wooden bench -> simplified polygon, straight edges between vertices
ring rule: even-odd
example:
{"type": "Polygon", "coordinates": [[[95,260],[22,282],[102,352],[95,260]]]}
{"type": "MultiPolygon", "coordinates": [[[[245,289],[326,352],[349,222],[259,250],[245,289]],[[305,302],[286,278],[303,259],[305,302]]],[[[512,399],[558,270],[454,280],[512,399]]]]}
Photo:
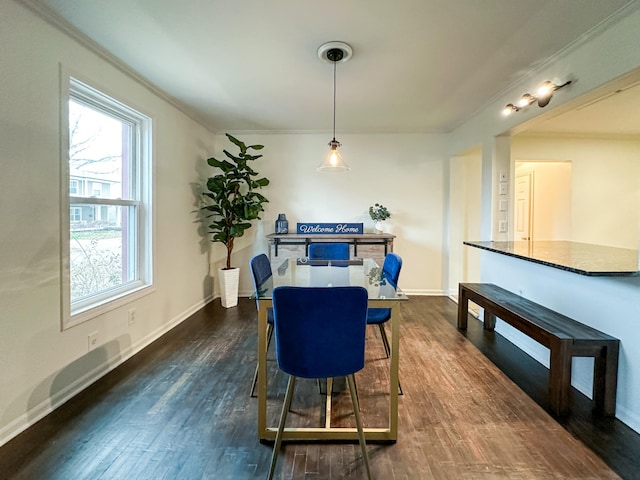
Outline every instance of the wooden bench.
{"type": "Polygon", "coordinates": [[[549,397],[551,409],[558,415],[564,415],[570,411],[571,365],[573,357],[594,357],[593,397],[596,412],[609,416],[615,415],[619,340],[495,285],[478,283],[460,283],[459,288],[458,329],[466,329],[468,317],[468,302],[471,301],[484,309],[484,328],[492,331],[495,327],[496,316],[535,340],[550,350],[549,387],[549,397]]]}

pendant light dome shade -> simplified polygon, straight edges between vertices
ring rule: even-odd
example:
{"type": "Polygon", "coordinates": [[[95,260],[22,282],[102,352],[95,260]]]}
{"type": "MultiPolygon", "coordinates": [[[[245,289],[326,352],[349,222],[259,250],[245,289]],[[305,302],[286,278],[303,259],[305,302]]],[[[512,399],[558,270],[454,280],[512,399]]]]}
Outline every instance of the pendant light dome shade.
{"type": "Polygon", "coordinates": [[[335,138],[329,142],[330,149],[325,159],[321,165],[317,167],[317,171],[321,172],[346,173],[350,171],[351,169],[343,160],[338,150],[341,145],[335,138]]]}
{"type": "Polygon", "coordinates": [[[352,50],[350,46],[342,42],[329,42],[319,47],[318,52],[318,56],[323,60],[332,63],[334,68],[333,77],[333,138],[328,144],[330,148],[328,155],[321,165],[317,167],[317,171],[321,172],[348,173],[351,169],[344,161],[337,149],[342,145],[335,137],[336,99],[336,67],[337,63],[345,62],[351,58],[352,50]]]}

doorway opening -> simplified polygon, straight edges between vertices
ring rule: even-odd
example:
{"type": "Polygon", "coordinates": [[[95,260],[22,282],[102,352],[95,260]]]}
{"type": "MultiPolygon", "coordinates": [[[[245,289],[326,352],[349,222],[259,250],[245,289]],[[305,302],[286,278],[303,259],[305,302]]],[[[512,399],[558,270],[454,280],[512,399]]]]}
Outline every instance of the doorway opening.
{"type": "Polygon", "coordinates": [[[516,241],[571,240],[572,190],[572,161],[517,161],[515,163],[515,179],[513,219],[514,230],[512,238],[516,241]]]}

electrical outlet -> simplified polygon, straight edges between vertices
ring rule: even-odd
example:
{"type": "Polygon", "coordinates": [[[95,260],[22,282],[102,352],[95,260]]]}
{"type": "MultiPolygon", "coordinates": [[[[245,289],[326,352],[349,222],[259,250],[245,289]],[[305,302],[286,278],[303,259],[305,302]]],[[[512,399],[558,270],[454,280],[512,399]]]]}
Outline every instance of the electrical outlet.
{"type": "Polygon", "coordinates": [[[128,310],[128,325],[131,326],[135,325],[136,321],[136,309],[134,308],[128,310]]]}
{"type": "Polygon", "coordinates": [[[98,332],[94,332],[88,335],[88,351],[90,351],[96,348],[98,344],[98,332]]]}
{"type": "Polygon", "coordinates": [[[502,233],[506,233],[507,231],[507,221],[499,221],[499,232],[502,233]]]}
{"type": "Polygon", "coordinates": [[[508,207],[508,201],[503,199],[499,201],[499,211],[507,211],[508,207]]]}

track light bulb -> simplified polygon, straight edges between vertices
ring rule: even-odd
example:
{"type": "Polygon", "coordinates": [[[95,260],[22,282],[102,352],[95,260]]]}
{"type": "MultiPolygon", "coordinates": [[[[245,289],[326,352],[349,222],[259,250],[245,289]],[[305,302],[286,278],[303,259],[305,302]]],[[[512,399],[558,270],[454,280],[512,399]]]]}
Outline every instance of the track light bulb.
{"type": "Polygon", "coordinates": [[[512,115],[511,114],[518,111],[520,109],[511,103],[510,103],[506,105],[502,113],[503,113],[504,116],[512,115]]]}
{"type": "Polygon", "coordinates": [[[555,86],[552,82],[548,81],[545,81],[539,88],[537,93],[539,97],[544,97],[548,96],[555,90],[555,86]]]}
{"type": "Polygon", "coordinates": [[[536,99],[531,94],[527,93],[525,93],[519,101],[518,104],[520,107],[524,107],[529,105],[535,101],[536,99]]]}

